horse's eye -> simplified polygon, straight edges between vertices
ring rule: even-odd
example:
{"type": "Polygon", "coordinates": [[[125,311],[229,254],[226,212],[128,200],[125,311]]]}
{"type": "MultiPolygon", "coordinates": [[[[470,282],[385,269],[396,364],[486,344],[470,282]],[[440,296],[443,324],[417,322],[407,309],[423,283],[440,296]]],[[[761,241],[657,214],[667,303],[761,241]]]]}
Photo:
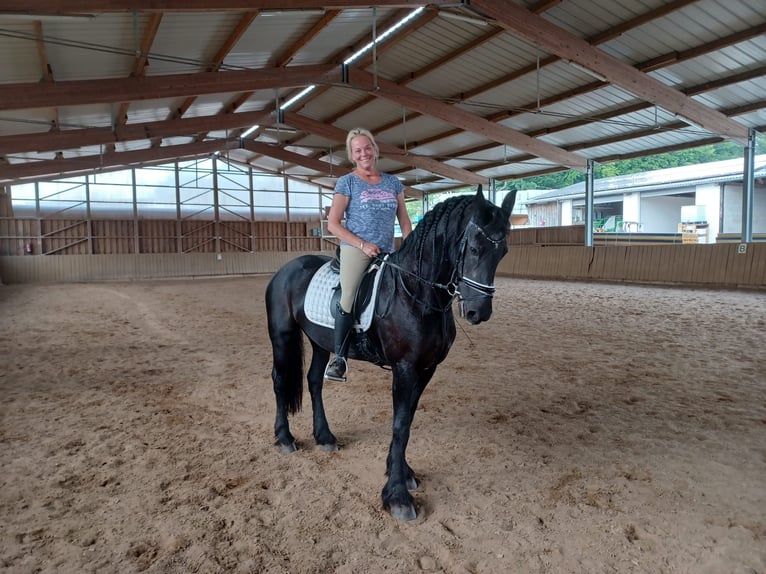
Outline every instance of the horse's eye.
{"type": "Polygon", "coordinates": [[[477,247],[474,246],[470,246],[469,250],[472,255],[478,255],[479,251],[477,247]]]}

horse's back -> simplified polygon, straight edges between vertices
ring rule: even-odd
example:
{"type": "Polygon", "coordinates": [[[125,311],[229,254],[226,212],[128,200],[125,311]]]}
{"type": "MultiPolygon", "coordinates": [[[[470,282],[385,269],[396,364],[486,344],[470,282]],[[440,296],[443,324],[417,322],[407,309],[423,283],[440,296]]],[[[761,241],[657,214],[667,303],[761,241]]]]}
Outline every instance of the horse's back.
{"type": "Polygon", "coordinates": [[[299,296],[301,303],[312,277],[320,267],[330,259],[328,256],[316,255],[305,255],[294,258],[286,263],[272,276],[267,287],[265,297],[268,315],[277,314],[282,314],[295,307],[299,296]]]}
{"type": "Polygon", "coordinates": [[[289,261],[280,268],[272,277],[267,287],[267,301],[269,298],[269,294],[275,290],[283,290],[292,287],[307,286],[315,272],[325,263],[330,259],[328,256],[310,254],[297,257],[289,261]]]}

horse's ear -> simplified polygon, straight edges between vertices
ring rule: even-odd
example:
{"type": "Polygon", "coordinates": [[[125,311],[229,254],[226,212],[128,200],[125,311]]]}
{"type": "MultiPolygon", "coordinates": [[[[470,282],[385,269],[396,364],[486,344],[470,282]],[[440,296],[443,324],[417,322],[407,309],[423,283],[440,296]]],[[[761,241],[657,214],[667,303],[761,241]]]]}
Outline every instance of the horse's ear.
{"type": "Polygon", "coordinates": [[[475,198],[478,200],[483,200],[484,198],[482,188],[483,190],[483,188],[482,184],[478,184],[477,188],[477,192],[475,198]]]}
{"type": "Polygon", "coordinates": [[[508,216],[509,218],[511,214],[516,201],[517,190],[513,189],[506,195],[502,203],[501,208],[504,213],[508,216]]]}

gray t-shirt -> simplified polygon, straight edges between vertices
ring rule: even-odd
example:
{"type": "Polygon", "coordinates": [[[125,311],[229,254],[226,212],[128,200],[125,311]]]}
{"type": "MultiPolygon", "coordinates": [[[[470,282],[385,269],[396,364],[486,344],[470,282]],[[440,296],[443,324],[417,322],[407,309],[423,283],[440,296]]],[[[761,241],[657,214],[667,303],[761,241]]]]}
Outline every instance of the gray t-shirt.
{"type": "Polygon", "coordinates": [[[334,193],[339,193],[350,198],[345,214],[346,218],[346,228],[365,241],[376,244],[384,252],[394,252],[394,226],[397,210],[397,196],[404,191],[403,184],[393,175],[381,173],[381,181],[377,184],[369,184],[354,174],[350,173],[339,178],[334,193]]]}

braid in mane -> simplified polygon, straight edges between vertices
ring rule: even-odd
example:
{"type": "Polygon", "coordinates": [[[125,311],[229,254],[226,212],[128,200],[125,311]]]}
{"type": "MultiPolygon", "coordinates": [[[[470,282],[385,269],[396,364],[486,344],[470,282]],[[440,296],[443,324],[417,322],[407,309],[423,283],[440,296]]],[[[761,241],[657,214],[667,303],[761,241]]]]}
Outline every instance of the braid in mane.
{"type": "Polygon", "coordinates": [[[406,256],[415,253],[417,260],[417,273],[423,276],[423,265],[435,265],[436,269],[440,269],[443,262],[449,258],[448,247],[450,238],[457,240],[462,231],[461,223],[465,211],[473,200],[473,196],[457,196],[440,203],[427,213],[403,244],[397,254],[397,258],[406,256]],[[436,241],[441,237],[441,242],[436,241]]]}

